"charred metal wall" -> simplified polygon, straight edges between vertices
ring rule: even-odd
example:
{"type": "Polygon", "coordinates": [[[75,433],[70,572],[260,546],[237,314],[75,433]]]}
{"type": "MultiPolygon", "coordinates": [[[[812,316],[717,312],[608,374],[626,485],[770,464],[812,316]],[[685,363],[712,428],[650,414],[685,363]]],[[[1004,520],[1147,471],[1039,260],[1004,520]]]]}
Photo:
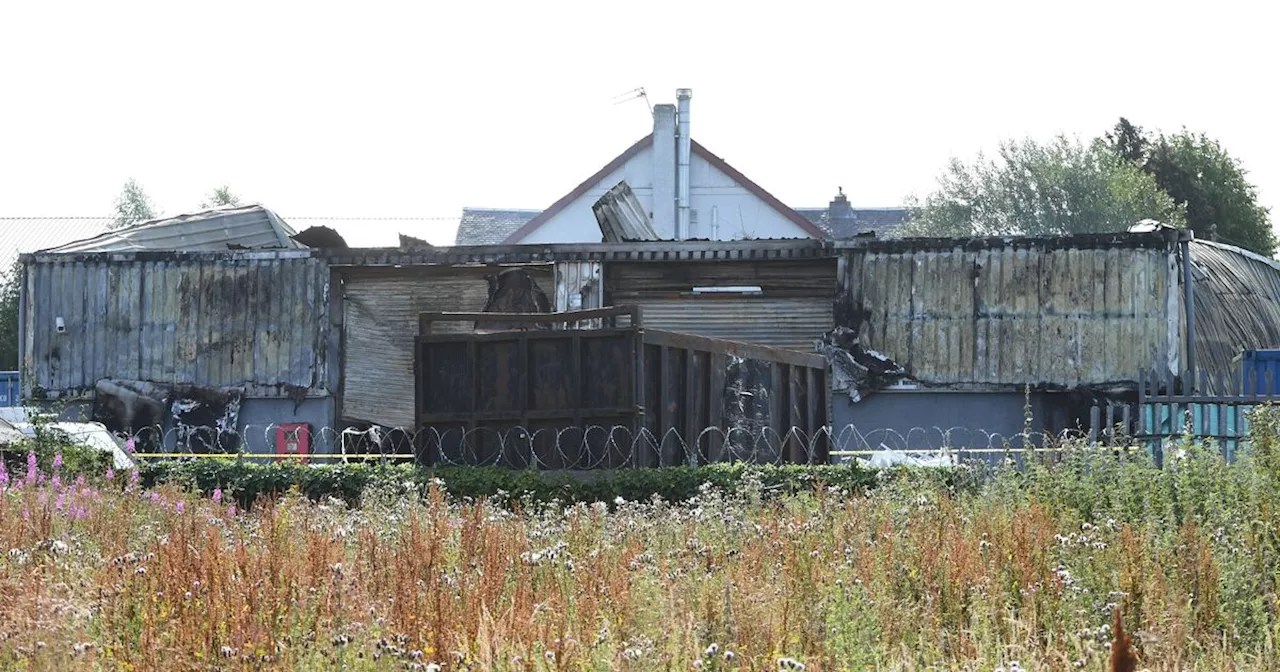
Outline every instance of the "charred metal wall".
{"type": "Polygon", "coordinates": [[[26,391],[42,397],[71,398],[86,396],[104,378],[243,390],[245,398],[286,398],[329,395],[329,266],[306,251],[227,254],[137,253],[107,257],[39,256],[28,261],[25,280],[23,338],[26,391]]]}
{"type": "Polygon", "coordinates": [[[837,322],[855,330],[865,346],[881,352],[906,368],[911,377],[925,384],[1021,386],[1046,384],[1065,387],[1133,380],[1141,369],[1178,370],[1183,348],[1179,262],[1175,235],[1119,236],[1113,241],[1101,237],[898,241],[884,241],[848,246],[841,262],[841,297],[837,302],[837,322]]]}

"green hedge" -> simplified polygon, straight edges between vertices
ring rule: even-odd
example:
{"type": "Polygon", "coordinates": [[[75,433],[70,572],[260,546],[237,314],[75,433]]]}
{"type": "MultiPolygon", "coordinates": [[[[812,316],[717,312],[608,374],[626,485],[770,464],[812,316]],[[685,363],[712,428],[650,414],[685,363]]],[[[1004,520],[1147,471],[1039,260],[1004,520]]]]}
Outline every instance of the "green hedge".
{"type": "Polygon", "coordinates": [[[478,467],[417,468],[411,465],[339,465],[307,466],[292,464],[263,464],[218,460],[149,463],[140,469],[140,481],[145,488],[162,483],[175,483],[207,494],[218,488],[246,508],[259,496],[280,495],[295,486],[306,496],[315,500],[333,496],[355,504],[368,484],[388,482],[424,489],[432,478],[442,481],[447,492],[454,498],[505,496],[517,500],[543,503],[557,500],[564,503],[651,499],[655,495],[672,502],[689,500],[705,482],[731,493],[748,481],[758,482],[767,493],[787,493],[811,489],[816,485],[842,488],[852,492],[862,492],[877,484],[876,472],[854,466],[757,466],[737,464],[570,473],[478,467]]]}
{"type": "Polygon", "coordinates": [[[42,472],[50,473],[57,456],[61,455],[63,464],[60,471],[64,479],[69,479],[82,475],[91,478],[102,475],[113,463],[112,455],[94,448],[75,443],[56,430],[42,429],[38,438],[26,438],[7,445],[0,445],[0,457],[11,477],[25,474],[28,456],[33,451],[37,457],[37,466],[42,472]]]}

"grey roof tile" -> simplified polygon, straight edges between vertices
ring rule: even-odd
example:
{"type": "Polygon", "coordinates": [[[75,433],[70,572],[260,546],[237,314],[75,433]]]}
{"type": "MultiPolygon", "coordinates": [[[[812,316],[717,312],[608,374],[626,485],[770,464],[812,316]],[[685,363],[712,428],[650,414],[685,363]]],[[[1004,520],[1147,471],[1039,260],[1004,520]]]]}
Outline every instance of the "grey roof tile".
{"type": "Polygon", "coordinates": [[[885,237],[901,227],[905,222],[909,213],[907,208],[892,207],[888,208],[854,208],[852,220],[841,221],[829,219],[827,208],[797,208],[796,211],[823,229],[835,239],[845,239],[852,238],[864,233],[873,232],[880,237],[885,237]]]}
{"type": "Polygon", "coordinates": [[[463,246],[470,245],[496,245],[501,243],[540,213],[541,210],[475,208],[464,208],[455,237],[455,245],[463,246]]]}

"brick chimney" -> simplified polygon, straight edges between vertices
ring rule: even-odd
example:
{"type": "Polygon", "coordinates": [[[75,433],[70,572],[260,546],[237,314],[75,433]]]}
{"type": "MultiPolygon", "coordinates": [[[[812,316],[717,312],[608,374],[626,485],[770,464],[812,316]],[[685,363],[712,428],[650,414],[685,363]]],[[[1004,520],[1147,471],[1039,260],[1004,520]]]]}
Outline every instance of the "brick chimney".
{"type": "Polygon", "coordinates": [[[832,232],[849,231],[853,225],[855,218],[855,213],[843,191],[842,187],[838,187],[838,194],[830,203],[827,212],[827,222],[832,232]]]}

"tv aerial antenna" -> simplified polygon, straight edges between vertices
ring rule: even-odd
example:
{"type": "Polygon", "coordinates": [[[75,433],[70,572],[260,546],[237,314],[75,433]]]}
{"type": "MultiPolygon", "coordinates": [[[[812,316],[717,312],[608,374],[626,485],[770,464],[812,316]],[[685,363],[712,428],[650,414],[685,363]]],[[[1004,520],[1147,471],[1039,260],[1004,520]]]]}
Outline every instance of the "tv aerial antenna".
{"type": "Polygon", "coordinates": [[[618,95],[614,97],[614,104],[619,105],[637,99],[643,99],[652,115],[652,105],[649,100],[644,87],[638,87],[618,95]]]}

